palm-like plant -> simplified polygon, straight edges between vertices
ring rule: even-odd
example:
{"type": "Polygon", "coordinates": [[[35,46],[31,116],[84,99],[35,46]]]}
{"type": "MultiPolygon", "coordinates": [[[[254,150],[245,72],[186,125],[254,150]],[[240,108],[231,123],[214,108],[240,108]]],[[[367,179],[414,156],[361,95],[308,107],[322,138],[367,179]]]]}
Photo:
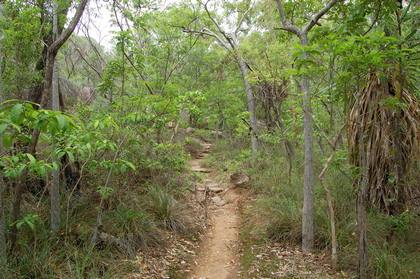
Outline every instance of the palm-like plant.
{"type": "Polygon", "coordinates": [[[419,155],[420,147],[420,137],[419,133],[420,115],[419,102],[410,89],[407,79],[402,79],[400,73],[394,69],[394,74],[387,74],[377,71],[371,72],[367,77],[365,86],[360,89],[359,96],[350,112],[347,129],[348,145],[351,163],[358,167],[362,167],[364,159],[368,184],[367,198],[373,205],[390,214],[398,213],[411,194],[406,178],[414,158],[419,155]],[[360,143],[364,144],[364,157],[360,153],[360,143]],[[359,136],[364,137],[361,141],[359,136]]]}

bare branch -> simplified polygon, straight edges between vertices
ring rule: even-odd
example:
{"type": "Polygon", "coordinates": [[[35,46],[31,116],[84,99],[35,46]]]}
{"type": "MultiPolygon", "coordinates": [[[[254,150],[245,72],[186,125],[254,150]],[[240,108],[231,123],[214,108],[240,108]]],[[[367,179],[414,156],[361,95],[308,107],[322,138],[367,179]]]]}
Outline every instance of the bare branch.
{"type": "Polygon", "coordinates": [[[340,1],[341,0],[331,0],[327,5],[316,14],[315,14],[306,26],[304,27],[303,32],[305,32],[307,34],[316,23],[317,25],[318,20],[333,7],[336,3],[340,1]]]}
{"type": "MultiPolygon", "coordinates": [[[[215,19],[211,14],[207,7],[208,0],[205,4],[204,4],[199,1],[204,7],[205,11],[216,27],[226,40],[230,47],[230,48],[225,46],[228,45],[224,42],[223,44],[218,38],[218,41],[222,43],[223,46],[229,50],[231,47],[231,51],[235,51],[236,47],[236,45],[233,40],[220,26],[215,19]]],[[[236,40],[236,35],[235,38],[236,40]]]]}
{"type": "Polygon", "coordinates": [[[284,11],[282,4],[283,0],[276,0],[282,24],[283,24],[285,30],[295,34],[300,37],[304,34],[308,35],[308,33],[312,28],[314,26],[317,24],[319,19],[333,7],[336,3],[342,1],[340,0],[332,0],[323,8],[310,19],[306,26],[302,29],[294,25],[287,20],[284,11]]]}
{"type": "Polygon", "coordinates": [[[242,15],[241,19],[240,19],[234,32],[235,36],[238,33],[241,27],[244,20],[247,15],[252,9],[254,7],[255,1],[253,1],[250,5],[247,11],[245,11],[242,15]]]}
{"type": "Polygon", "coordinates": [[[214,38],[225,48],[229,51],[232,52],[234,52],[234,48],[232,48],[232,46],[228,44],[218,35],[211,30],[207,28],[203,28],[202,30],[194,30],[186,28],[183,28],[183,32],[193,34],[200,35],[204,35],[209,36],[214,38]]]}
{"type": "Polygon", "coordinates": [[[284,10],[282,4],[282,0],[276,0],[277,3],[281,21],[283,25],[285,30],[287,30],[287,31],[295,34],[300,37],[301,32],[302,34],[302,29],[299,28],[288,21],[285,15],[284,10]]]}

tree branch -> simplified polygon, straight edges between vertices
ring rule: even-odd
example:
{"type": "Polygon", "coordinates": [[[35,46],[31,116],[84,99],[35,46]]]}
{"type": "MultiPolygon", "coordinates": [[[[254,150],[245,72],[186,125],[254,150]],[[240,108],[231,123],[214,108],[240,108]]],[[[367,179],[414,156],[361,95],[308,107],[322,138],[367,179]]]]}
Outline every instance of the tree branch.
{"type": "Polygon", "coordinates": [[[302,29],[294,25],[287,20],[284,11],[282,4],[283,0],[276,0],[282,24],[283,24],[285,30],[295,34],[300,37],[301,35],[306,34],[317,24],[319,19],[326,13],[338,2],[343,1],[341,0],[332,0],[323,8],[310,19],[306,26],[302,29]]]}
{"type": "Polygon", "coordinates": [[[293,33],[300,37],[301,32],[302,34],[302,29],[299,28],[288,21],[285,15],[284,10],[282,4],[282,0],[276,0],[277,3],[281,21],[283,26],[286,31],[293,33]]]}
{"type": "Polygon", "coordinates": [[[82,15],[89,0],[81,0],[81,1],[72,20],[69,25],[57,39],[49,46],[48,51],[52,53],[57,52],[60,48],[67,40],[71,35],[76,27],[82,15]]]}
{"type": "Polygon", "coordinates": [[[203,28],[201,31],[189,29],[184,27],[183,30],[183,32],[192,34],[201,35],[206,35],[214,38],[225,48],[229,51],[233,52],[234,50],[231,45],[227,44],[221,37],[209,29],[207,28],[203,28]]]}
{"type": "MultiPolygon", "coordinates": [[[[305,32],[307,34],[316,23],[317,25],[318,20],[327,12],[338,2],[342,0],[331,0],[327,5],[316,14],[315,14],[305,27],[303,28],[303,32],[305,32]]],[[[279,1],[281,0],[276,0],[279,1]]]]}
{"type": "Polygon", "coordinates": [[[235,36],[239,31],[239,30],[241,27],[244,20],[247,15],[252,9],[254,7],[255,1],[253,1],[250,5],[248,9],[248,10],[243,13],[241,18],[238,22],[237,26],[234,32],[235,36]]]}
{"type": "MultiPolygon", "coordinates": [[[[203,6],[207,14],[214,24],[220,33],[225,39],[230,46],[231,47],[231,51],[234,52],[236,51],[236,45],[232,38],[222,29],[215,19],[211,14],[207,7],[208,0],[204,5],[201,1],[199,1],[203,6]]],[[[223,46],[229,50],[229,48],[226,43],[223,43],[223,46]]],[[[236,39],[236,33],[235,35],[235,41],[236,39]]],[[[221,42],[220,40],[217,41],[221,42]]]]}

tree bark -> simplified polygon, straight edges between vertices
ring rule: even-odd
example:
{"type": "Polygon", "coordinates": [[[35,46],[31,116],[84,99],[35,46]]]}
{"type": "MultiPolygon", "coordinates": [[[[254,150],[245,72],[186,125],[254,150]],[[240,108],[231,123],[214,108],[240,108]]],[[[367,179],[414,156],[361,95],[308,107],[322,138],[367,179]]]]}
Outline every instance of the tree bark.
{"type": "MultiPolygon", "coordinates": [[[[314,243],[314,182],[315,178],[314,171],[314,153],[313,134],[312,115],[311,94],[310,90],[309,77],[303,74],[301,82],[301,88],[303,95],[303,119],[304,141],[305,158],[304,161],[304,201],[302,217],[302,253],[309,253],[313,249],[314,243]]],[[[305,46],[309,43],[306,35],[301,38],[301,45],[305,46]]],[[[305,59],[309,59],[309,54],[305,53],[305,59]]]]}
{"type": "MultiPolygon", "coordinates": [[[[312,117],[311,95],[309,78],[305,73],[301,80],[301,88],[303,95],[303,123],[305,150],[304,173],[304,201],[302,217],[302,253],[309,253],[313,249],[314,243],[314,182],[315,178],[314,173],[314,153],[312,117]]],[[[282,0],[276,0],[282,24],[285,30],[299,36],[301,46],[305,47],[309,44],[308,34],[322,16],[332,8],[339,0],[331,0],[328,4],[312,17],[304,28],[300,28],[294,25],[287,20],[283,9],[282,0]]],[[[309,53],[304,53],[304,59],[309,59],[309,53]]]]}
{"type": "Polygon", "coordinates": [[[237,62],[240,68],[247,97],[248,106],[248,110],[250,113],[250,120],[251,138],[252,150],[255,154],[257,153],[259,149],[258,138],[258,128],[256,115],[255,100],[253,92],[253,90],[247,79],[248,77],[248,69],[245,61],[240,57],[236,57],[237,62]]]}
{"type": "MultiPolygon", "coordinates": [[[[5,227],[4,211],[3,200],[3,196],[4,190],[6,186],[4,181],[3,178],[3,172],[1,168],[0,170],[0,263],[1,265],[5,263],[6,259],[6,250],[5,227]]],[[[4,101],[3,100],[3,98],[2,83],[3,63],[2,58],[3,56],[0,52],[0,102],[4,101]]],[[[3,18],[3,11],[2,13],[3,5],[3,1],[0,1],[0,19],[3,18]]],[[[0,155],[3,151],[3,137],[0,137],[0,155]]],[[[0,30],[0,42],[3,38],[3,35],[0,30]]]]}
{"type": "MultiPolygon", "coordinates": [[[[60,233],[60,192],[59,173],[59,169],[53,169],[51,176],[50,206],[51,226],[51,237],[58,237],[60,233]]],[[[54,63],[53,70],[51,97],[52,101],[52,110],[57,111],[60,109],[59,104],[58,79],[58,67],[57,63],[54,63]]],[[[58,21],[57,8],[58,4],[54,0],[53,7],[53,39],[55,40],[58,36],[58,21]]],[[[53,151],[56,147],[56,142],[52,143],[53,151]]],[[[53,158],[53,162],[58,163],[56,158],[53,158]]]]}
{"type": "MultiPolygon", "coordinates": [[[[359,139],[358,137],[359,150],[361,161],[361,167],[362,171],[361,175],[361,179],[359,179],[359,188],[357,194],[357,202],[356,206],[357,216],[358,240],[358,278],[363,279],[368,279],[368,242],[367,238],[366,217],[366,204],[369,185],[368,171],[366,154],[364,134],[364,129],[362,125],[362,112],[360,108],[357,109],[358,113],[357,120],[359,139]]],[[[356,102],[359,107],[360,105],[360,100],[361,91],[359,88],[358,92],[356,102]]]]}
{"type": "Polygon", "coordinates": [[[51,90],[53,74],[55,59],[58,51],[71,35],[76,27],[82,15],[89,0],[81,0],[79,5],[74,16],[67,29],[65,29],[63,33],[48,47],[46,65],[45,69],[44,84],[43,93],[41,101],[41,107],[45,108],[48,103],[48,99],[51,95],[51,90]]]}

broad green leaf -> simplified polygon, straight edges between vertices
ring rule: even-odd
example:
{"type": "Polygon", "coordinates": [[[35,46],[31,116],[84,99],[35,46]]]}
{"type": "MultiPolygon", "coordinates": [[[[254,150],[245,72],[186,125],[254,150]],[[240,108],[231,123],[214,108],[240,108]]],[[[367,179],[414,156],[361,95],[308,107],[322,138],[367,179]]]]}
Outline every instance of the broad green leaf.
{"type": "Polygon", "coordinates": [[[14,105],[10,112],[10,118],[13,123],[20,124],[19,122],[21,115],[23,111],[22,104],[18,104],[14,105]]]}
{"type": "Polygon", "coordinates": [[[21,165],[17,170],[17,174],[16,172],[17,176],[20,176],[25,168],[26,166],[25,165],[21,165]]]}
{"type": "Polygon", "coordinates": [[[1,134],[6,130],[7,126],[7,124],[1,124],[0,127],[0,134],[1,134]]]}
{"type": "Polygon", "coordinates": [[[67,130],[69,126],[69,120],[61,115],[57,115],[56,117],[58,124],[59,128],[63,130],[67,130]]]}
{"type": "Polygon", "coordinates": [[[58,159],[59,159],[65,155],[67,153],[63,151],[62,151],[58,153],[56,157],[58,159]]]}

